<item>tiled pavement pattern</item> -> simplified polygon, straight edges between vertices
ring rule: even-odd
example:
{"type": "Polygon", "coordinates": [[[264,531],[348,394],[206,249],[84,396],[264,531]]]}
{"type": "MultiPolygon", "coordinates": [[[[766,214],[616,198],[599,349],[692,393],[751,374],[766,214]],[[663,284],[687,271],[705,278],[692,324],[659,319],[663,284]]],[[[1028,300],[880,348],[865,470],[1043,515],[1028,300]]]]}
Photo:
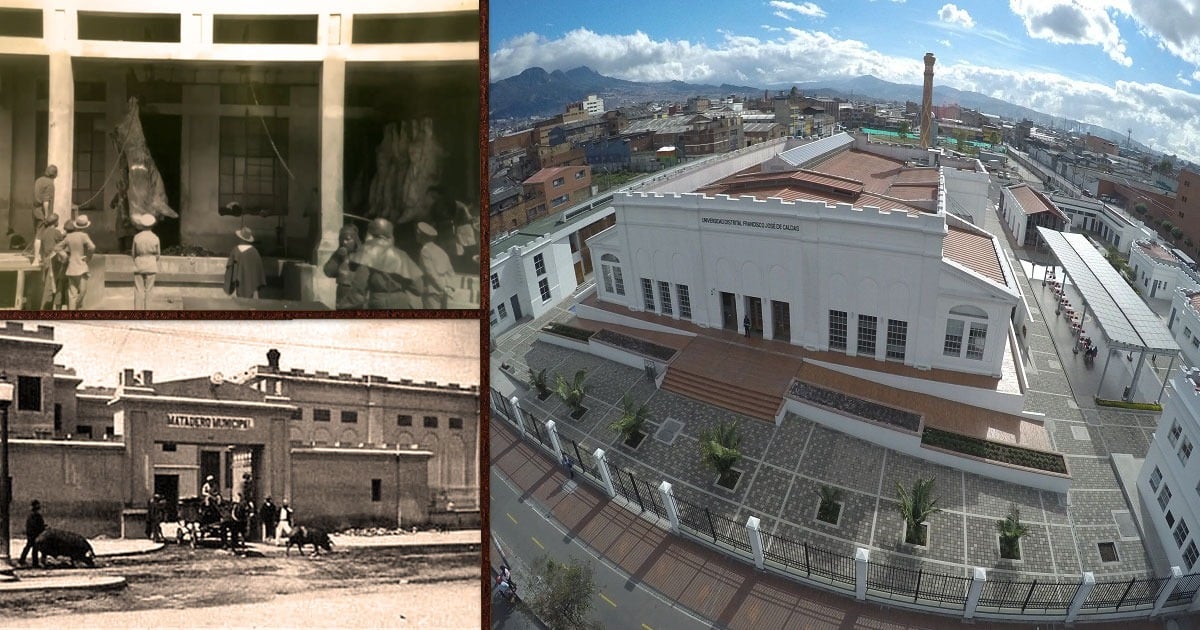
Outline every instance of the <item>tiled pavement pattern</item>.
{"type": "MultiPolygon", "coordinates": [[[[1088,396],[1078,404],[1072,396],[1069,371],[1074,369],[1068,338],[1056,339],[1038,314],[1039,306],[1034,301],[1034,319],[1028,325],[1027,354],[1032,360],[1025,410],[1042,413],[1055,448],[1065,455],[1074,479],[1068,506],[1064,497],[958,471],[901,455],[789,415],[780,426],[746,417],[655,388],[643,372],[589,355],[536,341],[536,331],[550,321],[565,321],[574,315],[560,307],[495,339],[493,359],[508,363],[519,380],[526,381],[528,365],[570,378],[579,369],[588,369],[587,413],[579,422],[568,418],[564,405],[554,396],[539,402],[533,392],[522,393],[522,405],[541,420],[554,417],[565,443],[575,441],[584,454],[602,446],[612,461],[655,486],[664,478],[672,483],[677,497],[723,512],[743,523],[749,514],[761,517],[763,531],[850,555],[855,546],[871,548],[873,558],[905,566],[916,562],[925,570],[965,576],[972,566],[982,566],[1001,579],[1079,581],[1081,570],[1093,571],[1100,581],[1146,575],[1151,567],[1140,539],[1122,539],[1112,511],[1129,509],[1108,460],[1108,453],[1145,454],[1158,415],[1096,408],[1088,396]],[[896,511],[896,482],[908,485],[917,477],[933,477],[942,512],[931,519],[931,545],[924,550],[902,544],[902,521],[896,511]],[[701,462],[698,441],[701,432],[723,420],[740,422],[743,458],[737,467],[745,473],[733,492],[714,489],[715,474],[701,462]],[[635,452],[622,444],[608,425],[617,418],[623,395],[650,406],[653,416],[650,435],[666,417],[680,420],[684,427],[670,446],[647,437],[635,452]],[[1022,542],[1022,561],[1000,560],[995,525],[1014,505],[1031,532],[1022,542]],[[823,484],[843,489],[843,514],[837,526],[816,522],[817,491],[823,484]],[[1102,563],[1096,543],[1115,541],[1120,561],[1102,563]],[[1068,356],[1062,361],[1056,348],[1064,348],[1068,356]]],[[[1026,295],[1037,295],[1032,283],[1019,273],[1026,295]]],[[[1002,240],[1015,269],[1020,269],[1006,242],[1002,240]]],[[[999,222],[990,214],[988,228],[996,230],[999,222]]]]}

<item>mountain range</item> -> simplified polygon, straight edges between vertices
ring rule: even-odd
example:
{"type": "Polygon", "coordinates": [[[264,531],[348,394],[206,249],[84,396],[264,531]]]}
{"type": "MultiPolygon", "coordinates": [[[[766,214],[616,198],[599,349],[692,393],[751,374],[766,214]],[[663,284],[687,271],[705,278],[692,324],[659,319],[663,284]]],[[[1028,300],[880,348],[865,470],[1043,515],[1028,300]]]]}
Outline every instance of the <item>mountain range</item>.
{"type": "MultiPolygon", "coordinates": [[[[490,120],[517,119],[547,117],[562,112],[568,103],[582,100],[592,93],[604,98],[607,109],[651,101],[683,101],[692,96],[724,97],[731,95],[761,97],[765,89],[747,86],[696,84],[680,81],[658,82],[636,82],[605,76],[585,66],[569,70],[548,72],[538,67],[529,68],[519,74],[490,84],[488,99],[490,120]]],[[[934,84],[934,104],[956,103],[961,106],[1015,120],[1028,119],[1039,125],[1067,129],[1100,136],[1121,144],[1125,143],[1127,135],[1106,128],[1044,113],[982,94],[934,84]]],[[[889,82],[870,75],[852,78],[799,83],[795,86],[806,96],[866,101],[890,102],[921,101],[922,85],[889,82]]],[[[775,87],[765,91],[775,92],[781,88],[775,87]]]]}

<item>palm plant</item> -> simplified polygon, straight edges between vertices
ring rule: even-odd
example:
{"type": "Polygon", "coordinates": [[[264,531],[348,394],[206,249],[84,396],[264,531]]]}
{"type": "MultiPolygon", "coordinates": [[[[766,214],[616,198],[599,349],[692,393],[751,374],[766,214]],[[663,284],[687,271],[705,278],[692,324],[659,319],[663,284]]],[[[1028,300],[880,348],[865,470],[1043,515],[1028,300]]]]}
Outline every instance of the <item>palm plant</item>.
{"type": "Polygon", "coordinates": [[[702,432],[700,444],[702,453],[702,458],[705,463],[719,473],[718,484],[727,486],[733,484],[723,484],[722,481],[728,481],[729,474],[733,467],[742,455],[738,449],[741,441],[737,423],[720,422],[717,427],[702,432]]]}
{"type": "Polygon", "coordinates": [[[898,508],[906,524],[905,542],[922,546],[926,545],[927,532],[922,526],[931,515],[942,511],[937,505],[937,499],[933,493],[934,479],[918,479],[914,481],[911,492],[898,482],[896,483],[897,495],[899,502],[898,508]]]}
{"type": "Polygon", "coordinates": [[[586,376],[586,370],[582,369],[576,372],[573,380],[569,381],[560,374],[556,374],[556,392],[566,405],[572,409],[572,416],[578,419],[585,411],[582,403],[587,392],[590,388],[585,384],[586,376]]]}
{"type": "Polygon", "coordinates": [[[539,399],[544,400],[551,392],[548,382],[547,373],[547,367],[537,372],[531,367],[529,368],[530,384],[537,390],[539,399]]]}
{"type": "Polygon", "coordinates": [[[821,486],[818,490],[820,501],[817,514],[817,519],[830,523],[837,523],[841,507],[840,502],[842,500],[843,494],[840,489],[829,486],[821,486]]]}
{"type": "Polygon", "coordinates": [[[1005,519],[998,520],[996,524],[1000,539],[1000,550],[1002,558],[1011,559],[1020,559],[1020,552],[1019,541],[1028,534],[1028,526],[1020,522],[1020,514],[1016,506],[1012,506],[1008,515],[1005,519]]]}
{"type": "Polygon", "coordinates": [[[643,435],[642,430],[644,423],[652,417],[647,404],[637,406],[627,393],[622,400],[622,413],[619,419],[610,424],[610,428],[618,432],[626,443],[639,443],[643,435]]]}

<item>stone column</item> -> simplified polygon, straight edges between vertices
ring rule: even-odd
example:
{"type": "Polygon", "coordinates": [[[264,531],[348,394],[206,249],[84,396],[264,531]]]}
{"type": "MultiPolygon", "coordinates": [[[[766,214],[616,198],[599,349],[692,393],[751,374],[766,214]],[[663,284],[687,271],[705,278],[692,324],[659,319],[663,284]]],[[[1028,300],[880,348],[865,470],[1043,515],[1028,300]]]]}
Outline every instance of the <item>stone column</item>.
{"type": "MultiPolygon", "coordinates": [[[[316,228],[319,239],[314,250],[312,263],[321,266],[337,248],[337,234],[343,223],[344,179],[344,128],[346,77],[346,62],[344,58],[328,57],[322,63],[320,82],[319,122],[320,130],[320,212],[316,228]]],[[[327,278],[322,274],[314,273],[313,298],[332,306],[334,302],[335,281],[327,278]]]]}
{"type": "Polygon", "coordinates": [[[984,568],[974,567],[973,572],[973,579],[970,586],[965,607],[964,618],[969,619],[973,618],[981,595],[982,590],[987,580],[987,573],[984,568]]]}
{"type": "Polygon", "coordinates": [[[1183,571],[1178,566],[1171,566],[1171,574],[1168,581],[1163,587],[1156,601],[1154,609],[1151,613],[1151,617],[1155,617],[1159,615],[1167,600],[1173,593],[1179,581],[1183,575],[1183,571]]]}
{"type": "Polygon", "coordinates": [[[512,404],[514,417],[512,419],[519,428],[523,436],[528,436],[528,431],[524,423],[523,414],[520,408],[518,396],[513,395],[510,400],[512,404]]]}
{"type": "Polygon", "coordinates": [[[862,548],[857,548],[855,552],[855,576],[856,582],[855,593],[856,599],[865,601],[867,585],[867,572],[870,553],[868,549],[862,548]]]}
{"type": "Polygon", "coordinates": [[[678,506],[672,492],[672,485],[668,482],[664,480],[660,485],[658,489],[664,506],[667,513],[671,531],[676,534],[680,534],[680,523],[678,506]]]}
{"type": "Polygon", "coordinates": [[[594,453],[594,457],[598,465],[598,469],[600,473],[601,481],[603,482],[604,488],[610,498],[616,498],[616,490],[607,463],[604,450],[598,447],[594,453]]]}
{"type": "MultiPolygon", "coordinates": [[[[13,224],[12,217],[29,203],[23,202],[13,193],[12,178],[15,149],[13,138],[14,117],[13,112],[13,90],[0,90],[0,147],[7,147],[7,150],[0,150],[0,191],[7,191],[0,195],[0,235],[5,235],[13,224]]],[[[13,86],[13,77],[11,73],[0,71],[0,85],[13,86]]]]}
{"type": "Polygon", "coordinates": [[[753,555],[756,568],[763,571],[765,565],[764,561],[763,544],[760,529],[760,521],[759,517],[749,516],[745,526],[753,555]]]}
{"type": "MultiPolygon", "coordinates": [[[[49,55],[49,96],[47,160],[58,167],[58,175],[55,181],[55,194],[54,211],[60,218],[60,226],[72,219],[73,153],[75,102],[72,59],[66,50],[55,50],[49,55]]],[[[38,165],[39,174],[47,165],[38,165]]]]}
{"type": "Polygon", "coordinates": [[[556,423],[554,420],[546,420],[545,425],[549,435],[554,457],[557,459],[561,458],[563,451],[559,435],[558,434],[556,423]]]}
{"type": "Polygon", "coordinates": [[[1081,583],[1070,605],[1065,621],[1069,624],[1073,622],[1077,619],[1082,606],[1094,588],[1096,583],[1095,577],[1093,572],[1084,572],[1081,583]]]}

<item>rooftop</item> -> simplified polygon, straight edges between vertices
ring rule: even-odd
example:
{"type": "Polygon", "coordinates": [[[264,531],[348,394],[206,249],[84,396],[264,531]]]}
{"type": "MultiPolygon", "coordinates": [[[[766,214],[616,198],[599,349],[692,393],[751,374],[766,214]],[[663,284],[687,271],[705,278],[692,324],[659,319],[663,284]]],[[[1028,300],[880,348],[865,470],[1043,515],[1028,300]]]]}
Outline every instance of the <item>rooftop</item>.
{"type": "Polygon", "coordinates": [[[573,172],[581,168],[576,166],[563,166],[561,167],[555,167],[543,168],[524,181],[523,184],[535,184],[544,183],[564,174],[573,172]]]}
{"type": "Polygon", "coordinates": [[[1027,215],[1031,215],[1046,212],[1053,214],[1064,221],[1069,221],[1064,213],[1055,206],[1048,198],[1023,183],[1008,187],[1008,189],[1027,215]]]}
{"type": "Polygon", "coordinates": [[[1134,245],[1143,251],[1149,257],[1158,261],[1170,264],[1177,264],[1181,261],[1170,251],[1157,242],[1153,241],[1144,240],[1142,241],[1136,241],[1134,245]]]}
{"type": "Polygon", "coordinates": [[[943,242],[943,257],[962,265],[984,277],[994,281],[1003,286],[1009,286],[999,259],[999,255],[991,237],[953,225],[948,225],[946,237],[943,242]]]}

